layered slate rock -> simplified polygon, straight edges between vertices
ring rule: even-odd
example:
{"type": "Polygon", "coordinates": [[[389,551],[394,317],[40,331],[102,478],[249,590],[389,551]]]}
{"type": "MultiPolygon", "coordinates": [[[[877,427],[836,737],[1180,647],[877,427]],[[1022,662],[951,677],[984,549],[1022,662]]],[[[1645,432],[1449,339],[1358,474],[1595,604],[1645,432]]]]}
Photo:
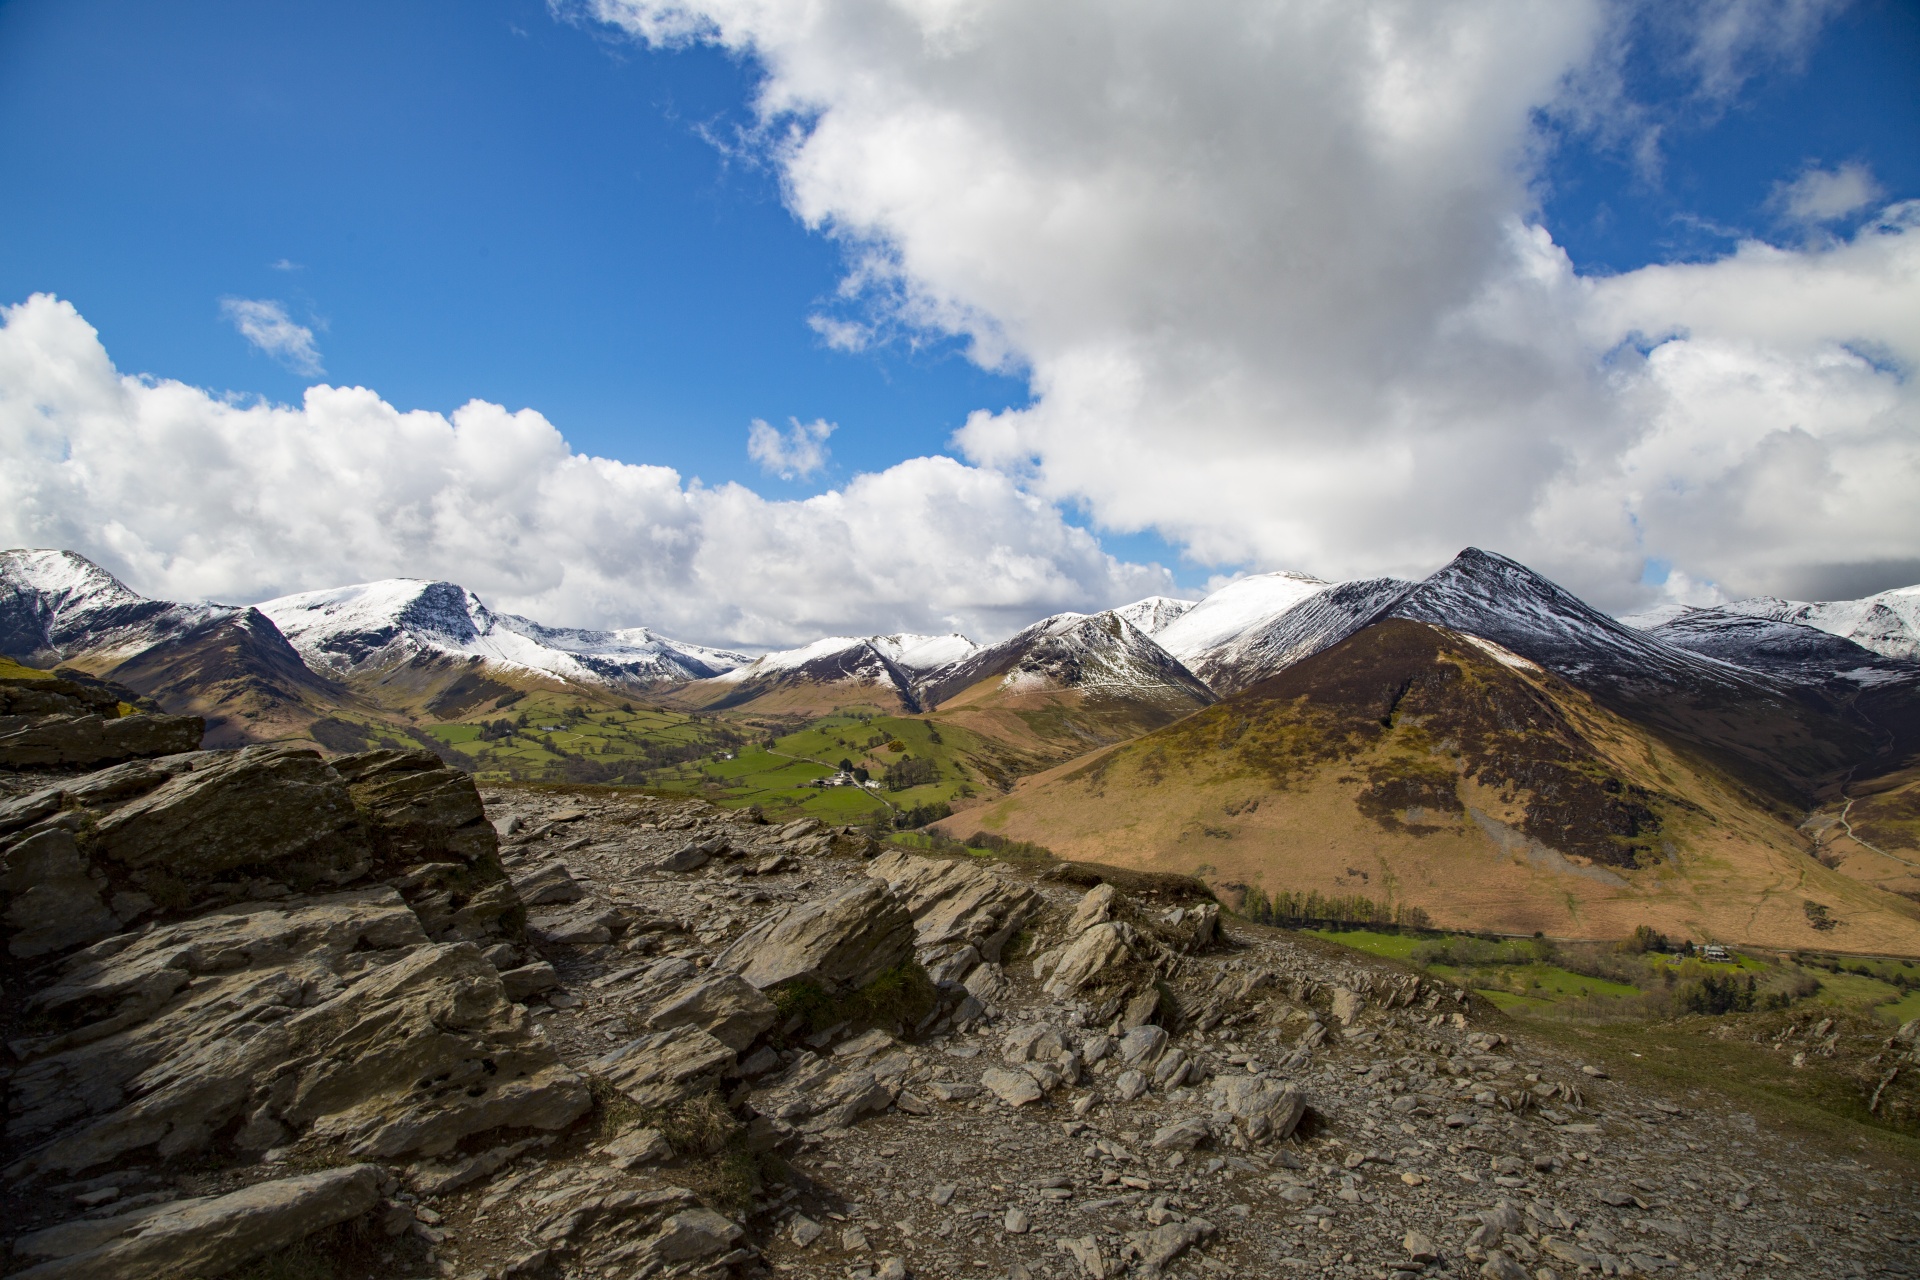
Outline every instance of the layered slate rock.
{"type": "Polygon", "coordinates": [[[126,1214],[68,1223],[22,1237],[15,1245],[15,1256],[43,1260],[14,1275],[35,1280],[169,1280],[218,1275],[295,1243],[317,1231],[363,1215],[378,1202],[385,1173],[376,1164],[355,1165],[255,1184],[225,1195],[190,1198],[152,1206],[126,1214]]]}
{"type": "Polygon", "coordinates": [[[716,967],[732,970],[761,991],[800,981],[814,983],[830,990],[857,990],[911,958],[915,935],[913,918],[905,903],[881,882],[855,883],[826,898],[782,911],[744,934],[715,960],[716,967]]]}
{"type": "Polygon", "coordinates": [[[736,1062],[733,1050],[697,1027],[680,1026],[642,1036],[612,1051],[590,1065],[589,1070],[642,1107],[664,1108],[714,1088],[722,1072],[736,1062]]]}
{"type": "Polygon", "coordinates": [[[251,904],[100,944],[70,959],[55,982],[29,998],[29,1011],[65,1030],[13,1044],[23,1062],[13,1076],[8,1138],[23,1167],[78,1172],[150,1147],[163,1158],[203,1150],[221,1133],[240,1150],[283,1146],[303,1136],[343,1145],[362,1158],[444,1153],[468,1135],[499,1126],[558,1130],[591,1105],[585,1084],[530,1032],[524,1012],[508,1000],[497,973],[470,944],[432,945],[397,892],[380,888],[331,895],[283,909],[251,904]]]}
{"type": "Polygon", "coordinates": [[[777,1021],[778,1009],[768,997],[740,976],[732,973],[709,974],[683,958],[669,958],[657,962],[634,978],[633,993],[642,1011],[635,1016],[653,1031],[686,1026],[701,1029],[736,1053],[742,1052],[777,1021]]]}
{"type": "Polygon", "coordinates": [[[124,702],[117,691],[103,686],[55,677],[20,679],[0,678],[0,766],[18,768],[103,765],[140,757],[196,750],[200,745],[205,723],[199,717],[162,715],[151,709],[143,711],[124,702]]]}
{"type": "Polygon", "coordinates": [[[1038,912],[1043,901],[1032,889],[1012,879],[965,861],[931,858],[896,850],[874,859],[868,866],[868,874],[887,883],[888,887],[905,901],[912,915],[920,957],[929,964],[962,947],[972,947],[978,960],[997,962],[1006,943],[1038,912]]]}
{"type": "Polygon", "coordinates": [[[257,890],[306,892],[385,874],[413,901],[434,940],[471,941],[517,933],[525,914],[497,859],[497,841],[471,780],[424,753],[382,751],[329,763],[311,749],[262,744],[235,751],[186,752],[133,761],[49,785],[0,805],[0,886],[8,891],[9,948],[17,955],[36,955],[105,936],[108,913],[122,926],[154,913],[167,915],[249,896],[257,890]]]}
{"type": "Polygon", "coordinates": [[[446,860],[465,865],[486,863],[497,858],[498,839],[469,776],[447,768],[438,758],[425,751],[384,749],[336,759],[330,763],[343,780],[366,830],[379,867],[397,869],[423,861],[446,860]]]}

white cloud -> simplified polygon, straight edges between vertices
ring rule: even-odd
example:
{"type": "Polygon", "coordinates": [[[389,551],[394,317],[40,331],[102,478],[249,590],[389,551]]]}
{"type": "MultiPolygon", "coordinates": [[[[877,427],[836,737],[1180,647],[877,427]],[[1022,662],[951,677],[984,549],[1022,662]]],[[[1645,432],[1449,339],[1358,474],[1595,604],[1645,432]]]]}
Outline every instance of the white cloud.
{"type": "Polygon", "coordinates": [[[1831,170],[1809,165],[1794,181],[1776,184],[1770,202],[1787,220],[1807,226],[1814,226],[1838,220],[1865,208],[1883,197],[1884,191],[1865,165],[1853,161],[1831,170]]]}
{"type": "Polygon", "coordinates": [[[578,455],[541,414],[474,401],[449,414],[399,411],[366,388],[311,386],[298,406],[241,404],[180,383],[120,375],[88,323],[68,303],[42,294],[0,312],[0,546],[68,547],[93,557],[141,590],[167,598],[242,601],[386,576],[446,577],[476,590],[492,605],[561,625],[649,625],[692,641],[782,645],[834,634],[958,628],[993,639],[1049,611],[1103,607],[1169,588],[1163,569],[1117,562],[1055,509],[1002,476],[941,457],[912,459],[804,501],[771,502],[740,486],[687,484],[674,470],[578,455]]]}
{"type": "Polygon", "coordinates": [[[252,300],[228,297],[221,300],[221,311],[248,342],[295,373],[304,376],[317,376],[323,371],[312,329],[292,322],[283,304],[272,300],[252,300]]]}
{"type": "Polygon", "coordinates": [[[795,215],[847,247],[849,284],[878,332],[903,324],[965,337],[979,363],[1028,372],[1034,402],[1015,411],[975,413],[955,439],[965,456],[1123,532],[1153,527],[1206,563],[1306,569],[1327,576],[1427,570],[1470,541],[1521,556],[1611,608],[1642,602],[1647,559],[1739,594],[1802,580],[1810,568],[1916,557],[1920,542],[1920,403],[1906,374],[1920,361],[1920,224],[1897,209],[1849,240],[1784,249],[1749,243],[1719,262],[1582,279],[1538,222],[1535,186],[1552,139],[1539,122],[1627,108],[1608,78],[1622,30],[1649,30],[1701,110],[1717,109],[1760,69],[1793,64],[1833,5],[1805,0],[1716,0],[1676,19],[1599,0],[1195,0],[1173,7],[1009,0],[592,0],[592,12],[648,40],[710,40],[759,62],[762,131],[795,215]]]}
{"type": "Polygon", "coordinates": [[[809,479],[824,468],[830,453],[825,442],[837,426],[822,419],[804,424],[790,417],[788,430],[784,433],[760,419],[753,420],[749,426],[748,455],[765,471],[786,480],[809,479]]]}

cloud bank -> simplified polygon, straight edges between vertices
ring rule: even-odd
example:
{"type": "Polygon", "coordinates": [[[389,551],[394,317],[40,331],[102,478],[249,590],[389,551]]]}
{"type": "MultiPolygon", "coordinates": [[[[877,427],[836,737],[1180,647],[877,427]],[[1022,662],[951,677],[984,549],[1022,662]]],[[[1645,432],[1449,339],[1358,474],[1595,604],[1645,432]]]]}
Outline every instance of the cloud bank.
{"type": "MultiPolygon", "coordinates": [[[[1659,37],[1697,110],[1720,110],[1760,68],[1793,64],[1835,5],[1814,0],[1731,1],[1658,12],[1593,0],[1194,0],[1175,6],[997,0],[589,0],[589,13],[655,44],[707,40],[758,62],[761,134],[795,216],[846,246],[850,306],[813,323],[837,347],[901,325],[963,336],[980,364],[1027,371],[1035,401],[1015,411],[974,414],[955,440],[964,457],[1120,532],[1154,528],[1205,563],[1301,568],[1329,576],[1426,571],[1469,542],[1514,553],[1616,609],[1647,603],[1649,567],[1672,566],[1675,590],[1739,595],[1859,582],[1920,555],[1920,401],[1910,375],[1920,359],[1920,203],[1887,206],[1850,237],[1779,246],[1752,240],[1720,260],[1586,279],[1538,220],[1541,163],[1562,127],[1620,131],[1657,161],[1658,117],[1620,96],[1620,39],[1659,37]]],[[[1803,226],[1871,206],[1879,197],[1864,170],[1812,168],[1784,177],[1778,207],[1803,226]]]]}
{"type": "Polygon", "coordinates": [[[959,629],[996,638],[1048,611],[1106,606],[1170,587],[1164,570],[1121,562],[1005,476],[940,457],[912,459],[805,501],[771,502],[738,485],[700,486],[669,469],[578,455],[539,413],[472,401],[450,415],[400,411],[366,388],[309,387],[300,406],[237,403],[182,384],[119,374],[93,330],[69,303],[41,294],[0,313],[0,546],[74,548],[157,597],[241,602],[386,576],[445,577],[474,589],[493,606],[561,625],[646,625],[689,641],[780,646],[831,634],[959,629]]]}

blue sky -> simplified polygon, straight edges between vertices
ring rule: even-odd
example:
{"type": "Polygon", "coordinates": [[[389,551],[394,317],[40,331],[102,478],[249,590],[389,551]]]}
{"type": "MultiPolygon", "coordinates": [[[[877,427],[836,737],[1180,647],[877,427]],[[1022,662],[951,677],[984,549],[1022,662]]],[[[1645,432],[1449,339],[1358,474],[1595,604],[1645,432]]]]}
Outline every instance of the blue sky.
{"type": "MultiPolygon", "coordinates": [[[[716,0],[714,38],[655,47],[608,22],[559,18],[540,0],[150,5],[113,0],[10,0],[0,5],[1,306],[47,291],[74,304],[120,369],[290,403],[312,382],[369,387],[397,408],[448,412],[472,398],[543,413],[579,451],[747,485],[773,501],[828,491],[905,459],[942,451],[1004,472],[1123,560],[1171,565],[1187,590],[1224,571],[1298,566],[1329,574],[1411,570],[1471,538],[1524,554],[1625,607],[1657,563],[1707,591],[1817,589],[1820,571],[1852,554],[1781,529],[1778,542],[1806,544],[1796,579],[1738,560],[1755,539],[1727,526],[1719,543],[1698,503],[1667,532],[1639,508],[1601,530],[1538,538],[1551,471],[1611,429],[1594,422],[1513,437],[1513,455],[1539,454],[1501,493],[1526,491],[1534,507],[1508,509],[1408,443],[1409,493],[1441,497],[1387,501],[1365,534],[1335,527],[1370,492],[1383,452],[1363,411],[1327,407],[1348,393],[1281,371],[1261,404],[1294,405],[1296,434],[1189,419],[1192,386],[1177,379],[1118,409],[1071,381],[1135,270],[1107,265],[1110,289],[1061,275],[1088,298],[1064,323],[1038,283],[1030,294],[935,262],[942,234],[863,192],[831,152],[810,170],[754,138],[753,92],[768,68],[822,119],[856,121],[858,105],[807,79],[808,60],[871,57],[871,50],[758,31],[716,0]],[[813,207],[829,227],[866,223],[897,251],[897,279],[959,315],[853,351],[832,349],[807,322],[813,314],[874,315],[867,302],[835,298],[849,261],[845,242],[804,225],[793,207],[813,207]],[[830,463],[812,476],[780,479],[747,456],[749,422],[833,421],[830,463]],[[311,378],[247,344],[222,300],[274,301],[312,335],[324,373],[311,378]],[[1014,335],[1000,373],[966,359],[966,342],[998,324],[1014,335]],[[1236,439],[1260,442],[1236,497],[1221,488],[1236,439]],[[1352,442],[1341,466],[1310,456],[1329,438],[1352,442]],[[955,446],[952,434],[981,409],[992,420],[955,446]],[[801,188],[838,163],[839,187],[801,188]]],[[[1649,7],[1600,38],[1623,50],[1616,92],[1578,105],[1544,81],[1534,89],[1531,194],[1506,212],[1540,221],[1583,278],[1621,278],[1662,263],[1717,263],[1749,236],[1810,253],[1863,233],[1889,205],[1920,193],[1920,6],[1884,1],[1752,0],[1745,34],[1716,74],[1702,70],[1694,33],[1649,7]],[[1782,188],[1805,170],[1851,167],[1869,190],[1858,206],[1818,224],[1787,217],[1782,188]],[[1805,37],[1769,45],[1768,26],[1811,11],[1805,37]]],[[[1429,388],[1396,392],[1414,422],[1443,419],[1479,392],[1429,388]]],[[[1870,580],[1920,557],[1905,531],[1861,554],[1870,580]]],[[[1502,390],[1514,422],[1572,402],[1502,390]]],[[[647,0],[602,0],[603,14],[643,28],[647,0]]],[[[1298,283],[1279,266],[1246,274],[1272,297],[1298,283]]],[[[955,95],[939,103],[997,128],[988,108],[955,95]]],[[[145,551],[169,565],[185,553],[155,533],[145,551]]],[[[1672,480],[1661,492],[1705,491],[1751,460],[1712,481],[1672,480]]],[[[1900,341],[1867,333],[1847,350],[1895,350],[1900,341]]],[[[1339,309],[1302,288],[1297,310],[1339,309]]],[[[1616,473],[1644,466],[1623,442],[1616,473]]],[[[946,178],[963,203],[968,173],[946,178]]]]}
{"type": "Polygon", "coordinates": [[[845,475],[845,461],[808,484],[783,485],[747,460],[749,420],[835,421],[834,453],[865,467],[937,450],[970,409],[1024,403],[1025,385],[953,357],[953,342],[848,355],[827,350],[805,319],[839,281],[839,250],[801,227],[780,204],[778,175],[752,160],[729,160],[713,143],[746,126],[753,68],[708,48],[656,54],[610,34],[554,20],[539,0],[429,0],[419,3],[27,3],[0,5],[0,166],[13,190],[38,193],[0,206],[0,301],[49,290],[77,303],[123,369],[288,400],[310,382],[250,348],[220,313],[221,296],[284,300],[294,321],[316,328],[327,381],[373,387],[400,407],[450,410],[471,397],[542,410],[583,450],[778,490],[815,490],[845,475]]]}

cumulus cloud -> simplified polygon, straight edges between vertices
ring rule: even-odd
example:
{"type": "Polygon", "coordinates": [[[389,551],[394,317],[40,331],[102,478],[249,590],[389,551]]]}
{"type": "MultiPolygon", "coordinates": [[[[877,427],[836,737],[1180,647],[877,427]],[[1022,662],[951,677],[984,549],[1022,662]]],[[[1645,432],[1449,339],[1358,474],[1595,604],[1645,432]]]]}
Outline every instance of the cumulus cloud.
{"type": "MultiPolygon", "coordinates": [[[[1833,5],[1815,0],[1715,0],[1678,25],[1602,0],[1358,0],[1345,4],[1200,0],[1176,6],[933,0],[591,0],[591,12],[645,40],[712,42],[758,62],[761,133],[796,217],[844,245],[868,334],[903,325],[963,337],[981,365],[1027,372],[1031,404],[972,416],[955,440],[964,457],[1120,532],[1154,528],[1205,563],[1308,569],[1327,576],[1426,571],[1469,542],[1522,556],[1605,605],[1632,608],[1658,592],[1642,580],[1650,559],[1736,594],[1806,583],[1809,568],[1914,558],[1920,544],[1920,406],[1908,374],[1920,357],[1920,230],[1909,206],[1890,209],[1848,239],[1784,248],[1751,242],[1717,262],[1583,279],[1539,222],[1536,185],[1554,122],[1621,103],[1596,92],[1623,28],[1653,24],[1693,101],[1722,104],[1761,68],[1793,63],[1833,5]]],[[[1845,192],[1830,187],[1803,208],[1832,208],[1845,192]]]]}
{"type": "Polygon", "coordinates": [[[316,376],[323,372],[320,355],[311,329],[293,322],[281,302],[270,300],[253,300],[229,297],[221,300],[221,311],[248,342],[293,372],[303,376],[316,376]]]}
{"type": "Polygon", "coordinates": [[[830,453],[825,442],[837,426],[822,419],[804,424],[790,417],[788,431],[783,432],[756,418],[749,426],[748,454],[763,470],[784,480],[809,479],[824,468],[830,453]]]}
{"type": "Polygon", "coordinates": [[[1853,161],[1830,170],[1810,165],[1794,180],[1776,184],[1769,202],[1789,221],[1809,226],[1815,226],[1838,220],[1872,205],[1884,196],[1884,191],[1865,165],[1853,161]]]}
{"type": "Polygon", "coordinates": [[[1118,561],[1007,477],[940,457],[912,459],[805,501],[772,502],[739,485],[701,486],[670,469],[578,455],[540,413],[473,401],[450,414],[400,411],[366,388],[311,386],[298,406],[235,402],[180,383],[120,375],[93,330],[69,303],[41,294],[0,314],[0,545],[77,549],[155,596],[240,602],[386,576],[445,577],[477,590],[491,605],[561,625],[648,625],[691,641],[780,646],[831,634],[960,629],[994,639],[1049,611],[1103,607],[1169,588],[1165,570],[1118,561]]]}

